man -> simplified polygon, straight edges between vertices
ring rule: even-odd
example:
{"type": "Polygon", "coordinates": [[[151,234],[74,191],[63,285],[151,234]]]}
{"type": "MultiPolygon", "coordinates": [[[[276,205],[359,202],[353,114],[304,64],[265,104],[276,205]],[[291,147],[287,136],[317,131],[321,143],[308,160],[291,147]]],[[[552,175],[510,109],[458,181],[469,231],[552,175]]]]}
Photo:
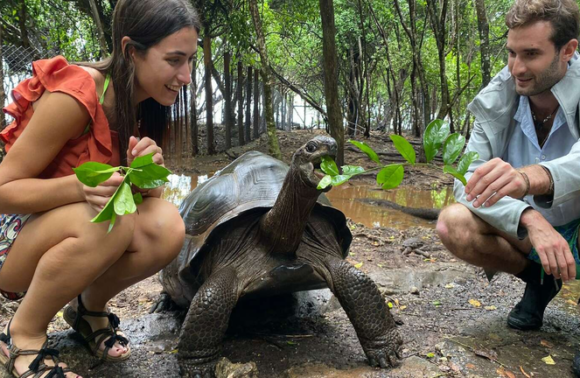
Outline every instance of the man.
{"type": "Polygon", "coordinates": [[[469,167],[467,186],[455,181],[454,193],[458,203],[444,209],[439,217],[437,231],[443,243],[456,256],[489,272],[502,271],[513,274],[527,283],[524,295],[508,316],[508,326],[522,330],[538,329],[542,326],[544,310],[560,289],[562,281],[575,279],[578,260],[578,227],[580,223],[580,152],[578,107],[580,100],[580,61],[577,54],[580,14],[575,0],[516,0],[506,17],[506,23],[509,29],[507,41],[508,64],[473,101],[468,108],[475,116],[476,121],[467,149],[478,152],[480,158],[469,167]]]}

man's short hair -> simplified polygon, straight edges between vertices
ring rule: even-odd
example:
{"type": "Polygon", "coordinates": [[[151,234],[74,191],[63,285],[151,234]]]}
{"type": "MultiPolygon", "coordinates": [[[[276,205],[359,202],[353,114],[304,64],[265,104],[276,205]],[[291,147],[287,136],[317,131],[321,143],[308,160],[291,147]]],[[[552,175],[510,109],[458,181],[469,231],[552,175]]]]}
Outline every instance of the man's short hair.
{"type": "Polygon", "coordinates": [[[553,29],[553,33],[550,39],[554,44],[557,51],[572,39],[578,39],[580,26],[580,13],[579,8],[575,0],[515,0],[515,2],[509,11],[506,16],[506,25],[510,29],[528,25],[540,21],[549,21],[553,29]]]}

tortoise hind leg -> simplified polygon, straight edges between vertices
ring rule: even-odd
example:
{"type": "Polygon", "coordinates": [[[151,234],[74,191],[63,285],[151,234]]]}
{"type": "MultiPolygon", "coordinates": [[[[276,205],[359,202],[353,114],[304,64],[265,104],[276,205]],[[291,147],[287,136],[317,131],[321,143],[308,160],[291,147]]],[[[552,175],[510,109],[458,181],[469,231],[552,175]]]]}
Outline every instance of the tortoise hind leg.
{"type": "Polygon", "coordinates": [[[368,276],[345,261],[334,257],[329,257],[324,264],[328,270],[327,281],[329,287],[338,299],[354,327],[360,342],[371,366],[379,366],[383,368],[397,365],[401,355],[401,348],[402,340],[396,329],[395,323],[392,316],[375,284],[368,276]]]}
{"type": "Polygon", "coordinates": [[[238,300],[237,287],[238,279],[234,268],[229,267],[220,270],[212,274],[198,291],[191,303],[181,330],[178,347],[178,358],[182,377],[207,378],[214,377],[215,366],[221,354],[221,343],[227,329],[231,313],[238,300]]]}

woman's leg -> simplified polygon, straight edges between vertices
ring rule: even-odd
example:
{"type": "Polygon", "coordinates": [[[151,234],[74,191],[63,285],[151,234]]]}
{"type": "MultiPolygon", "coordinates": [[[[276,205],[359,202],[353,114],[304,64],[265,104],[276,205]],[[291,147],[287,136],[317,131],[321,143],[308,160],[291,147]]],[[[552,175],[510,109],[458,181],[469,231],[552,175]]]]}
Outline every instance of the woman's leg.
{"type": "MultiPolygon", "coordinates": [[[[10,329],[14,344],[23,349],[39,349],[44,341],[48,323],[63,306],[74,298],[119,260],[132,242],[135,225],[135,215],[129,215],[118,218],[113,230],[107,235],[108,224],[104,223],[95,224],[88,221],[96,214],[85,202],[65,206],[31,217],[23,228],[13,245],[0,272],[0,288],[5,291],[15,292],[28,291],[15,314],[10,329]]],[[[18,358],[16,367],[19,372],[27,370],[27,366],[35,356],[23,356],[18,358]]]]}
{"type": "MultiPolygon", "coordinates": [[[[134,236],[126,253],[88,287],[82,292],[82,302],[89,311],[105,311],[107,303],[110,299],[126,288],[158,272],[176,257],[182,247],[185,233],[184,223],[175,206],[167,201],[155,198],[146,198],[135,217],[135,225],[134,236]]],[[[84,317],[94,330],[105,328],[108,323],[108,318],[84,317]]],[[[70,304],[76,309],[76,300],[70,304]]]]}

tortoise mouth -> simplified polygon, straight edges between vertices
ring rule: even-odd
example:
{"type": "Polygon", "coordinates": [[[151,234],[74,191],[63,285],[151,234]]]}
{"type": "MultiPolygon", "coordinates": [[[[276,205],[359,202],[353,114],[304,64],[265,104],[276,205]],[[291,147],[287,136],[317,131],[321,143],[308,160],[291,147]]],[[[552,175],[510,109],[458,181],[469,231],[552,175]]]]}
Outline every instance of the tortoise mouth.
{"type": "MultiPolygon", "coordinates": [[[[321,169],[322,154],[314,159],[303,166],[303,169],[306,173],[306,183],[313,188],[317,188],[318,185],[322,179],[326,175],[321,169]]],[[[328,186],[320,191],[324,192],[328,192],[331,188],[331,186],[328,186]]],[[[334,157],[332,154],[324,154],[324,156],[329,156],[334,157]]]]}

